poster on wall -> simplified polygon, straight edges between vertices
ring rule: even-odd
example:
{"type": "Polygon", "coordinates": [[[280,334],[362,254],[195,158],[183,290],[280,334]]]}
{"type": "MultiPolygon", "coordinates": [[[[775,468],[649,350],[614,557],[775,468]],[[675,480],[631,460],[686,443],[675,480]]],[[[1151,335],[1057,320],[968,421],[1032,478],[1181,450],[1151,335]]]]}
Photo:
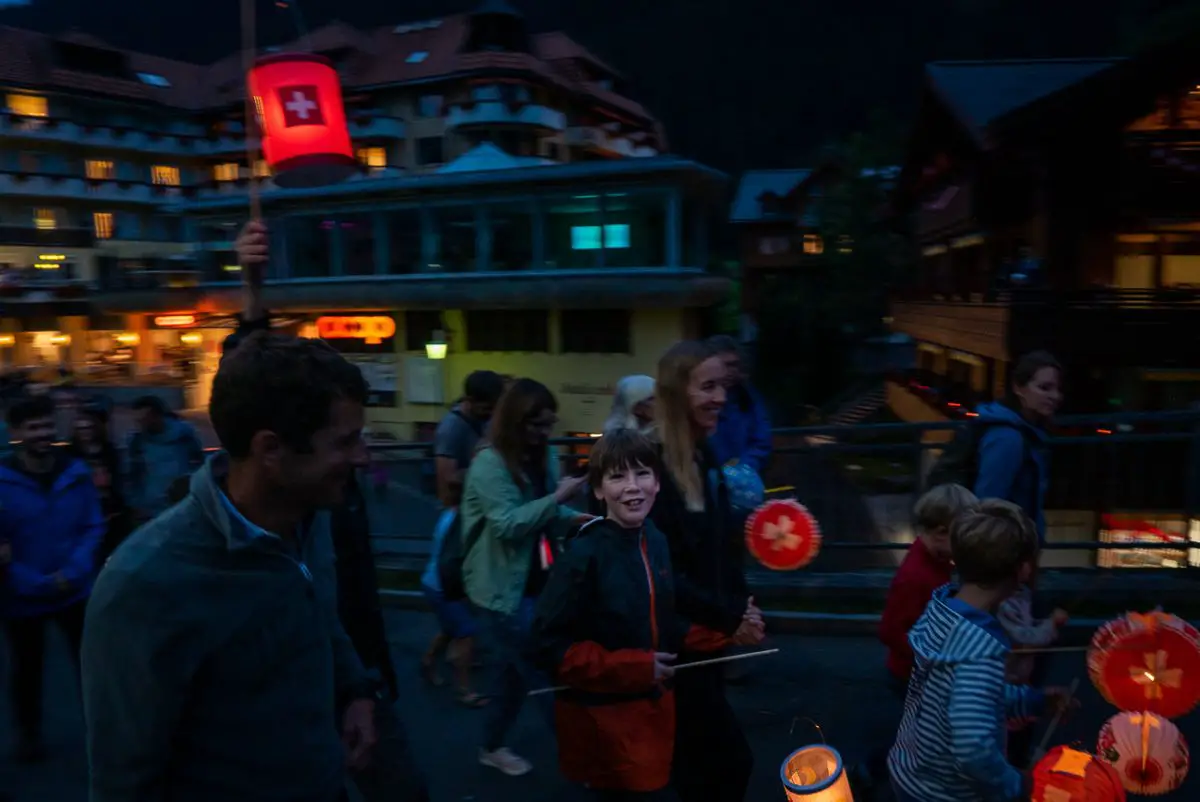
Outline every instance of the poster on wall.
{"type": "Polygon", "coordinates": [[[396,354],[344,354],[345,358],[359,368],[368,386],[367,407],[394,407],[397,401],[397,380],[398,368],[396,354]]]}

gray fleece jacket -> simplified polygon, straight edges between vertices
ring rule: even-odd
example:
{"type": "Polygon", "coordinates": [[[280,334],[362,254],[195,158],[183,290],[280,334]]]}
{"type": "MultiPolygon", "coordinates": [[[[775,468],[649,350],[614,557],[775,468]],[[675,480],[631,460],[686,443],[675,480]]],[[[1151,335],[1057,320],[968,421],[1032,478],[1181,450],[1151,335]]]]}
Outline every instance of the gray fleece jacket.
{"type": "Polygon", "coordinates": [[[255,527],[238,514],[220,488],[228,458],[218,453],[193,475],[189,497],[133,534],[102,570],[88,607],[83,645],[83,686],[92,802],[334,802],[344,787],[344,754],[336,718],[337,699],[351,699],[368,685],[362,666],[336,616],[334,561],[327,514],[318,514],[292,543],[255,527]]]}

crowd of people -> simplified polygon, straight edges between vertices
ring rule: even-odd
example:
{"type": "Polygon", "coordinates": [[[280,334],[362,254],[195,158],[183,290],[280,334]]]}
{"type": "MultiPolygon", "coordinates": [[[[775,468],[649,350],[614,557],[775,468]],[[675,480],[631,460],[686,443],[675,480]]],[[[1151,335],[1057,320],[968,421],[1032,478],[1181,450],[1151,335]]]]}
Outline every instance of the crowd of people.
{"type": "MultiPolygon", "coordinates": [[[[14,396],[6,412],[13,452],[0,465],[0,611],[9,637],[20,762],[41,760],[40,705],[45,630],[60,627],[80,661],[92,800],[96,802],[237,799],[337,802],[351,781],[365,800],[428,800],[428,786],[406,742],[375,575],[365,503],[355,475],[369,462],[362,435],[367,387],[359,370],[323,342],[274,333],[262,299],[262,267],[269,258],[265,228],[250,222],[238,238],[245,306],[213,383],[209,414],[222,450],[206,459],[192,430],[152,396],[136,403],[137,425],[121,460],[107,433],[107,412],[97,404],[79,408],[70,449],[56,448],[59,409],[50,393],[14,396]]],[[[440,516],[422,586],[440,626],[420,663],[426,681],[439,686],[443,658],[450,663],[458,702],[481,711],[477,761],[508,776],[524,775],[533,765],[507,745],[513,725],[528,699],[557,739],[560,771],[586,799],[715,802],[744,800],[754,758],[727,694],[722,666],[676,668],[766,638],[765,620],[747,584],[740,511],[725,479],[731,465],[761,473],[770,454],[770,430],[762,402],[747,382],[735,340],[681,341],[661,356],[655,376],[630,376],[619,382],[611,413],[582,473],[563,476],[549,439],[557,424],[557,400],[545,384],[481,371],[468,376],[462,397],[438,427],[434,444],[440,516]],[[497,683],[484,695],[474,682],[475,639],[486,632],[497,683]]],[[[894,689],[908,698],[896,740],[866,773],[907,800],[1010,800],[1022,793],[1025,722],[1065,694],[1035,690],[1038,662],[1010,652],[1010,644],[1046,644],[1067,619],[1062,610],[1036,619],[1035,579],[1046,475],[1044,425],[1061,400],[1057,363],[1035,354],[1014,371],[1014,394],[972,448],[971,486],[941,483],[916,504],[917,539],[893,583],[882,628],[894,689]]]]}

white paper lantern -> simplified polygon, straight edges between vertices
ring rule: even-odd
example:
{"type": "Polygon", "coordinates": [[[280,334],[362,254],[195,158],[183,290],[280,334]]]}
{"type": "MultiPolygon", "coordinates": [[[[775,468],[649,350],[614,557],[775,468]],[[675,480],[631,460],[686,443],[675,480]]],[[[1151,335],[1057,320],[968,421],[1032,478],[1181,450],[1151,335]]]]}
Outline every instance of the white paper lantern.
{"type": "Polygon", "coordinates": [[[792,753],[781,765],[781,779],[789,802],[854,802],[849,783],[840,754],[831,747],[820,745],[804,747],[792,753]]]}
{"type": "Polygon", "coordinates": [[[1102,728],[1098,739],[1097,756],[1111,763],[1117,772],[1125,789],[1131,793],[1149,796],[1162,795],[1178,788],[1187,776],[1189,764],[1189,753],[1187,744],[1177,727],[1168,720],[1147,712],[1125,712],[1113,717],[1102,728]]]}

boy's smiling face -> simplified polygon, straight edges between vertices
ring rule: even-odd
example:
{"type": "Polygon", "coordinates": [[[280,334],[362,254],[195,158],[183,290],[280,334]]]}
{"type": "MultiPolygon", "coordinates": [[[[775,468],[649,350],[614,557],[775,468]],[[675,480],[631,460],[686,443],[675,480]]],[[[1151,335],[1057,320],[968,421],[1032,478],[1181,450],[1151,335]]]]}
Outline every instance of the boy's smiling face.
{"type": "Polygon", "coordinates": [[[596,497],[606,503],[608,518],[624,528],[632,529],[641,527],[653,504],[659,490],[659,481],[655,471],[651,468],[638,464],[619,467],[606,473],[600,487],[594,490],[596,497]]]}

